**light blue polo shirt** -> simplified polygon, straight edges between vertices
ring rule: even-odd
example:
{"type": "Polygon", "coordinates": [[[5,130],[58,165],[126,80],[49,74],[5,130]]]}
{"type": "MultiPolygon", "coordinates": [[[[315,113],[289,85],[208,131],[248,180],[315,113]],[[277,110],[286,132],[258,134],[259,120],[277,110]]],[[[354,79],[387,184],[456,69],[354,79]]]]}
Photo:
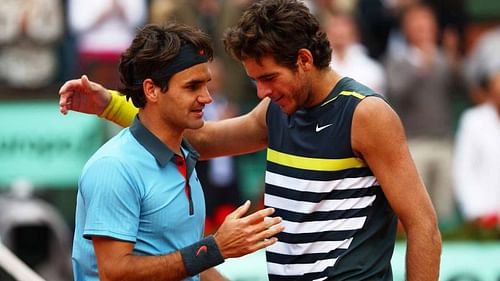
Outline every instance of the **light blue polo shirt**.
{"type": "MultiPolygon", "coordinates": [[[[106,236],[115,239],[134,243],[133,255],[163,255],[183,248],[203,238],[203,228],[205,217],[205,205],[203,192],[194,167],[199,156],[186,141],[182,143],[183,152],[186,157],[187,175],[191,192],[193,212],[190,214],[189,200],[185,191],[185,179],[176,166],[174,153],[139,122],[137,116],[131,127],[124,129],[100,148],[89,160],[84,167],[79,182],[76,211],[76,221],[72,257],[74,280],[98,281],[97,264],[91,236],[106,236]]],[[[186,280],[200,280],[198,276],[186,280]]]]}

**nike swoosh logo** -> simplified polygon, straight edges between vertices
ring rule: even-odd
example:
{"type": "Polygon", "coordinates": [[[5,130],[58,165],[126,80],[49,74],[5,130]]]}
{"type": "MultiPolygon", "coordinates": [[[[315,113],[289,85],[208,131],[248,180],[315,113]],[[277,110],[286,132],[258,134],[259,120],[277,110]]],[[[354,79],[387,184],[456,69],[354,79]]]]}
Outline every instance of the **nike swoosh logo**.
{"type": "Polygon", "coordinates": [[[334,124],[328,124],[320,127],[320,125],[319,127],[317,123],[316,128],[316,132],[319,132],[333,125],[334,124]]]}
{"type": "Polygon", "coordinates": [[[208,251],[208,247],[205,245],[203,245],[199,247],[197,251],[195,256],[199,256],[202,252],[206,252],[208,251]]]}

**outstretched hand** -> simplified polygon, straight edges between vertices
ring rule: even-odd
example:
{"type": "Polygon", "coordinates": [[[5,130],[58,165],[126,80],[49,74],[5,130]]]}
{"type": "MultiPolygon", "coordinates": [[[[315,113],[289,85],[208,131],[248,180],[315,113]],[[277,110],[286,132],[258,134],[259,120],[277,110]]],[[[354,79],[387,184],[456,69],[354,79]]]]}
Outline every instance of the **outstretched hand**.
{"type": "Polygon", "coordinates": [[[86,75],[84,75],[79,79],[68,80],[59,90],[59,108],[61,113],[65,115],[71,110],[89,114],[100,115],[109,103],[111,99],[111,94],[100,84],[90,81],[86,75]]]}
{"type": "Polygon", "coordinates": [[[272,237],[285,229],[283,226],[278,224],[282,221],[280,217],[266,218],[274,213],[274,208],[269,208],[263,209],[244,217],[250,206],[250,201],[247,201],[226,217],[222,224],[214,235],[220,250],[224,258],[230,258],[239,257],[256,251],[276,243],[278,238],[272,237]]]}

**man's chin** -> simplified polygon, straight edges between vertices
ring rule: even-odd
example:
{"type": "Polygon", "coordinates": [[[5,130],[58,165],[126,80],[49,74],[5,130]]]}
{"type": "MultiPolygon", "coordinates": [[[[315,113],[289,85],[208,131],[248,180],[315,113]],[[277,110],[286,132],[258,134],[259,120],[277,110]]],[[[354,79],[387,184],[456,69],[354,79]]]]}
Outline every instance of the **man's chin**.
{"type": "Polygon", "coordinates": [[[203,120],[197,124],[193,124],[193,125],[189,127],[189,129],[194,130],[196,130],[202,128],[204,126],[205,122],[203,120]]]}
{"type": "Polygon", "coordinates": [[[280,109],[285,113],[288,115],[292,115],[297,109],[293,107],[287,106],[289,107],[284,106],[280,106],[280,109]]]}

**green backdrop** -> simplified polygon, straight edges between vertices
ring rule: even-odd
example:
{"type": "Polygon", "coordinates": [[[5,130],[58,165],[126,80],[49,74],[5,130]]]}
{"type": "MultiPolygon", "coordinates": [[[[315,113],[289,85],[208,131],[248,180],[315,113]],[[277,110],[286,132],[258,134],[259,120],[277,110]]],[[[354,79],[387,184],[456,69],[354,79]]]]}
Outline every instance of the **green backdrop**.
{"type": "Polygon", "coordinates": [[[34,100],[30,101],[0,102],[0,188],[7,188],[14,182],[21,179],[31,181],[37,188],[75,188],[78,177],[84,164],[93,153],[104,141],[104,132],[103,121],[93,116],[73,112],[66,116],[59,113],[58,101],[43,101],[34,100]]]}

